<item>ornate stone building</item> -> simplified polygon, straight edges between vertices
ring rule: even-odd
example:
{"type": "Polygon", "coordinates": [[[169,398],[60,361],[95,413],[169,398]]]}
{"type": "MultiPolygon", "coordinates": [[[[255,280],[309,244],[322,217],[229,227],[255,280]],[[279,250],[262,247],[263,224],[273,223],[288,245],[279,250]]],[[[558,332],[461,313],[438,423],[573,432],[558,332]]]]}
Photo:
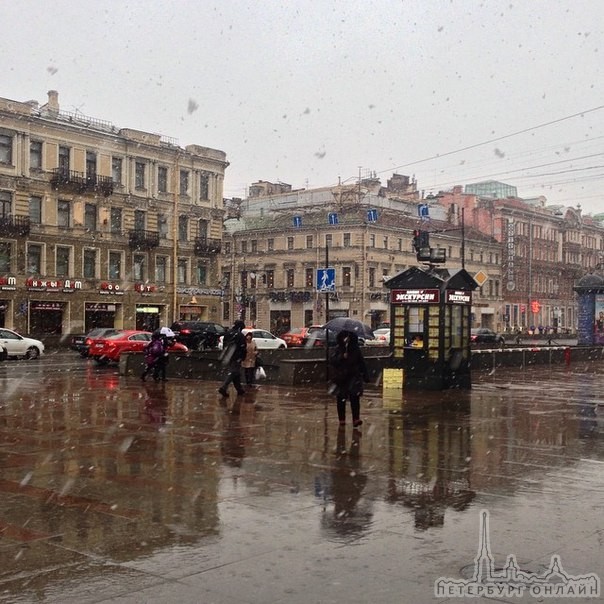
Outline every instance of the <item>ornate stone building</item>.
{"type": "Polygon", "coordinates": [[[181,148],[175,141],[156,134],[125,128],[120,130],[108,122],[60,110],[57,91],[48,92],[48,102],[40,107],[36,101],[20,102],[0,98],[0,325],[39,336],[85,331],[95,326],[113,326],[123,328],[153,328],[179,318],[220,319],[221,293],[219,285],[219,256],[221,248],[223,216],[223,179],[227,164],[225,152],[196,145],[181,148]]]}
{"type": "Polygon", "coordinates": [[[280,334],[290,328],[322,323],[336,316],[351,316],[375,327],[390,318],[389,294],[383,285],[384,278],[395,275],[418,262],[412,244],[415,229],[430,231],[430,246],[445,251],[449,269],[464,266],[472,275],[482,271],[487,277],[475,295],[473,309],[475,324],[497,328],[495,321],[501,298],[501,245],[476,229],[465,229],[463,246],[460,226],[448,221],[446,211],[436,203],[419,200],[415,183],[405,176],[393,175],[385,188],[374,177],[355,184],[308,190],[290,191],[281,183],[279,192],[263,195],[260,191],[275,191],[264,182],[252,188],[256,195],[240,202],[241,218],[227,221],[223,250],[223,284],[225,288],[223,324],[243,316],[247,322],[280,334]],[[332,293],[317,293],[318,269],[335,268],[335,287],[332,293]],[[417,212],[421,204],[429,209],[422,220],[417,212]]]}

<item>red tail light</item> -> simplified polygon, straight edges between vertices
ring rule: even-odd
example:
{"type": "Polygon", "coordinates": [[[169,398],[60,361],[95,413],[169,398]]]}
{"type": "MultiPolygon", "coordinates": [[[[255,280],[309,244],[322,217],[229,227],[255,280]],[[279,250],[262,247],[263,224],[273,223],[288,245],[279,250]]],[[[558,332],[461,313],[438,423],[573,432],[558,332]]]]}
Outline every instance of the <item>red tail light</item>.
{"type": "Polygon", "coordinates": [[[180,331],[180,335],[181,334],[187,335],[191,333],[191,330],[187,329],[181,329],[180,331]]]}

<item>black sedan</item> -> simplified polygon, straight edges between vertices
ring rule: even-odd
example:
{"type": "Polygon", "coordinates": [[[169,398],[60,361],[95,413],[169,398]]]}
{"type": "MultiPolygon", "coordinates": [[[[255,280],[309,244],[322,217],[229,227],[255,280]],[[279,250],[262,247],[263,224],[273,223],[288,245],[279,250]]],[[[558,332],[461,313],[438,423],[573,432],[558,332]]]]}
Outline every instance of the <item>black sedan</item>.
{"type": "Polygon", "coordinates": [[[499,334],[488,328],[481,327],[477,328],[472,328],[470,338],[471,342],[476,344],[483,343],[490,343],[498,345],[504,345],[505,341],[504,337],[500,334],[499,334]]]}

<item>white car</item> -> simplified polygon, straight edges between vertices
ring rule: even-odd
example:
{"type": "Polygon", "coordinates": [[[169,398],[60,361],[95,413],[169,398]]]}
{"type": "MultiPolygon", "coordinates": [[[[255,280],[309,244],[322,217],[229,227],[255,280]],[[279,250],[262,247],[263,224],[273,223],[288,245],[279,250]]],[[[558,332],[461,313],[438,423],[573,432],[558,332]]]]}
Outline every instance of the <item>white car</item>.
{"type": "Polygon", "coordinates": [[[390,343],[390,328],[381,328],[373,330],[374,336],[374,340],[367,340],[364,345],[371,346],[388,346],[390,343]]]}
{"type": "Polygon", "coordinates": [[[43,342],[33,338],[25,337],[9,329],[4,328],[0,328],[0,346],[5,348],[8,357],[24,357],[29,359],[33,359],[37,358],[44,353],[45,348],[43,342]]]}
{"type": "Polygon", "coordinates": [[[252,338],[259,350],[266,349],[287,349],[287,344],[284,339],[279,338],[267,331],[260,329],[243,329],[242,332],[245,335],[250,332],[252,333],[252,338]]]}

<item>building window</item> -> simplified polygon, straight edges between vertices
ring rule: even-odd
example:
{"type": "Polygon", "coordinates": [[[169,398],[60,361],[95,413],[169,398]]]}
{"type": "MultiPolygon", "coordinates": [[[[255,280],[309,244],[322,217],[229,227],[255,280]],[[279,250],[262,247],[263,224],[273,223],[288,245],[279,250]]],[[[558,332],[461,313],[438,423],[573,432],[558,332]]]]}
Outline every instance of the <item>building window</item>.
{"type": "Polygon", "coordinates": [[[305,273],[305,286],[308,287],[313,287],[314,285],[314,269],[312,268],[306,268],[305,273]]]}
{"type": "Polygon", "coordinates": [[[231,273],[225,271],[223,274],[222,281],[221,283],[223,288],[227,288],[230,287],[231,279],[231,273]]]}
{"type": "Polygon", "coordinates": [[[122,259],[122,255],[120,252],[110,251],[109,254],[109,278],[113,280],[121,279],[122,274],[121,267],[122,259]]]}
{"type": "Polygon", "coordinates": [[[251,243],[251,252],[253,253],[257,253],[258,251],[258,241],[256,240],[252,240],[251,243]]]}
{"type": "Polygon", "coordinates": [[[402,251],[403,249],[403,240],[402,238],[398,238],[397,245],[397,249],[398,251],[402,251]]]}
{"type": "Polygon", "coordinates": [[[286,270],[286,287],[290,288],[294,287],[294,280],[295,270],[292,268],[286,270]]]}
{"type": "Polygon", "coordinates": [[[375,248],[376,244],[376,241],[375,234],[370,234],[369,237],[369,247],[374,248],[375,248]]]}
{"type": "Polygon", "coordinates": [[[256,289],[257,287],[257,273],[254,272],[250,272],[250,289],[256,289]]]}
{"type": "Polygon", "coordinates": [[[267,250],[270,251],[274,251],[274,240],[273,238],[269,238],[268,240],[267,238],[267,250]]]}
{"type": "Polygon", "coordinates": [[[343,247],[350,247],[351,243],[351,234],[349,233],[344,233],[343,236],[343,247]]]}
{"type": "Polygon", "coordinates": [[[68,277],[70,274],[70,262],[71,248],[60,246],[56,246],[56,276],[61,277],[68,277]]]}
{"type": "Polygon", "coordinates": [[[42,198],[38,196],[31,196],[29,200],[29,214],[30,222],[34,224],[41,224],[42,220],[42,198]]]}
{"type": "Polygon", "coordinates": [[[112,159],[112,179],[115,184],[122,185],[122,158],[114,157],[112,159]]]}
{"type": "Polygon", "coordinates": [[[97,158],[96,153],[87,150],[86,155],[86,161],[85,165],[86,173],[86,177],[93,180],[96,178],[97,170],[97,158]]]}
{"type": "Polygon", "coordinates": [[[146,214],[144,210],[134,210],[134,229],[137,231],[141,231],[145,230],[146,224],[146,214]]]}
{"type": "Polygon", "coordinates": [[[145,281],[145,255],[135,254],[133,258],[133,278],[138,281],[145,281]]]}
{"type": "Polygon", "coordinates": [[[183,242],[188,241],[188,217],[185,215],[179,215],[178,225],[179,241],[183,242]]]}
{"type": "Polygon", "coordinates": [[[158,283],[167,283],[167,257],[163,256],[157,256],[155,260],[155,281],[158,283]]]}
{"type": "Polygon", "coordinates": [[[0,242],[0,274],[5,274],[13,272],[11,259],[12,247],[10,243],[6,242],[0,242]]]}
{"type": "Polygon", "coordinates": [[[28,244],[27,249],[27,273],[30,275],[42,275],[42,245],[36,244],[28,244]]]}
{"type": "Polygon", "coordinates": [[[177,270],[177,274],[178,284],[187,284],[187,259],[178,259],[177,270]]]}
{"type": "Polygon", "coordinates": [[[207,238],[208,234],[208,221],[204,219],[200,219],[198,222],[198,236],[202,238],[207,238]]]}
{"type": "Polygon", "coordinates": [[[306,248],[308,249],[312,249],[314,246],[314,239],[312,235],[307,235],[306,238],[306,248]]]}
{"type": "Polygon", "coordinates": [[[331,247],[333,243],[333,238],[332,234],[326,234],[325,237],[325,243],[326,247],[331,247]]]}
{"type": "Polygon", "coordinates": [[[180,195],[188,195],[189,185],[189,172],[185,170],[181,170],[179,177],[179,189],[180,195]]]}
{"type": "Polygon", "coordinates": [[[141,162],[135,162],[135,188],[138,190],[145,190],[145,164],[141,162]]]}
{"type": "Polygon", "coordinates": [[[110,211],[110,227],[111,233],[117,234],[122,232],[122,209],[118,208],[112,207],[110,211]]]}
{"type": "Polygon", "coordinates": [[[224,242],[224,253],[226,254],[230,254],[231,252],[231,243],[229,240],[228,242],[224,242]]]}
{"type": "Polygon", "coordinates": [[[240,243],[241,247],[241,253],[247,253],[247,242],[246,240],[242,240],[240,243]]]}
{"type": "Polygon", "coordinates": [[[0,134],[0,163],[12,165],[12,149],[13,137],[8,135],[0,134]]]}
{"type": "Polygon", "coordinates": [[[201,173],[200,178],[200,200],[209,200],[209,174],[205,173],[201,173]]]}
{"type": "Polygon", "coordinates": [[[223,313],[222,317],[223,321],[229,321],[230,319],[230,303],[227,301],[223,301],[223,313]]]}
{"type": "Polygon", "coordinates": [[[42,142],[38,141],[30,141],[30,169],[35,170],[42,170],[42,142]]]}
{"type": "Polygon", "coordinates": [[[68,175],[70,170],[70,148],[63,146],[59,146],[58,161],[58,166],[61,172],[68,175]]]}
{"type": "Polygon", "coordinates": [[[157,218],[158,224],[158,230],[160,238],[168,238],[168,220],[165,214],[160,213],[157,218]]]}
{"type": "Polygon", "coordinates": [[[267,288],[274,288],[274,270],[267,270],[266,273],[266,282],[267,288]]]}
{"type": "Polygon", "coordinates": [[[89,279],[95,279],[97,276],[97,250],[93,249],[84,249],[83,258],[83,274],[84,278],[89,279]]]}
{"type": "Polygon", "coordinates": [[[167,167],[159,166],[158,169],[158,192],[163,193],[168,193],[168,171],[167,167]]]}
{"type": "Polygon", "coordinates": [[[389,245],[389,240],[388,236],[384,236],[383,239],[383,245],[384,249],[388,249],[389,245]]]}
{"type": "Polygon", "coordinates": [[[287,237],[287,249],[289,250],[293,250],[294,248],[294,237],[287,237]]]}
{"type": "Polygon", "coordinates": [[[84,225],[87,230],[92,231],[97,231],[97,208],[95,204],[85,204],[84,221],[84,225]]]}
{"type": "Polygon", "coordinates": [[[368,283],[369,287],[375,287],[376,268],[370,267],[369,270],[368,283]]]}
{"type": "Polygon", "coordinates": [[[11,192],[7,191],[0,191],[0,217],[5,218],[9,218],[12,213],[12,196],[11,192]]]}
{"type": "Polygon", "coordinates": [[[345,286],[351,286],[352,273],[351,272],[351,267],[343,267],[343,276],[342,285],[345,286]]]}
{"type": "Polygon", "coordinates": [[[57,223],[59,227],[63,227],[68,228],[71,226],[71,205],[70,201],[63,200],[59,200],[57,206],[57,223]]]}
{"type": "Polygon", "coordinates": [[[202,285],[206,285],[207,281],[207,265],[202,262],[198,262],[196,269],[196,276],[197,284],[202,285]]]}

